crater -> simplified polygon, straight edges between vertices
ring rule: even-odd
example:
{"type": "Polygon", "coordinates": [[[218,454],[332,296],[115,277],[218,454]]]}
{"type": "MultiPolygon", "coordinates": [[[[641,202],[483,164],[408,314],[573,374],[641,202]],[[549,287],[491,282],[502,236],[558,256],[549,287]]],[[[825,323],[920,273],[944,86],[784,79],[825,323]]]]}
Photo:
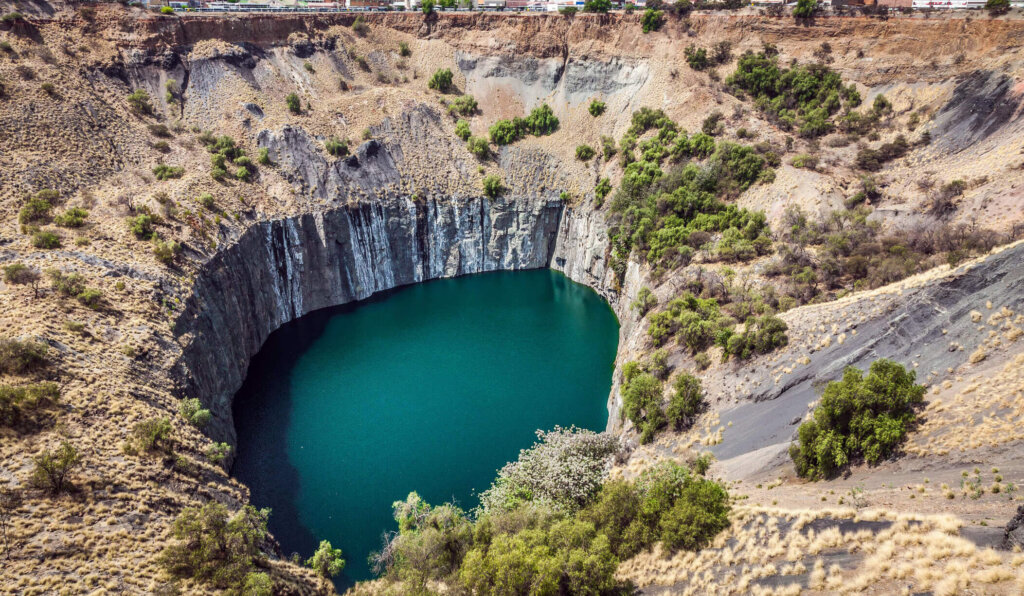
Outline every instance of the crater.
{"type": "Polygon", "coordinates": [[[366,558],[381,545],[381,533],[395,529],[390,505],[414,490],[431,503],[454,502],[466,510],[477,505],[476,494],[488,487],[497,469],[533,443],[535,430],[573,425],[594,430],[603,430],[609,415],[606,406],[618,340],[618,322],[610,307],[597,293],[548,268],[525,271],[502,271],[427,282],[380,293],[369,299],[310,313],[277,329],[251,361],[246,380],[232,402],[238,442],[233,474],[251,488],[253,505],[273,508],[269,526],[285,552],[310,556],[321,539],[343,549],[348,563],[338,588],[373,577],[366,558]]]}

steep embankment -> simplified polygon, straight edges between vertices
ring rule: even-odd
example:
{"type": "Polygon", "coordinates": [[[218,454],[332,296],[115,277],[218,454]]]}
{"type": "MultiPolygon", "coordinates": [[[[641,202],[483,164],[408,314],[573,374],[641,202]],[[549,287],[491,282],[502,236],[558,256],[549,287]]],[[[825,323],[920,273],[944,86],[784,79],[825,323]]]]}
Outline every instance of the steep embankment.
{"type": "MultiPolygon", "coordinates": [[[[13,519],[13,559],[6,567],[18,589],[153,592],[169,587],[156,560],[173,519],[185,508],[214,500],[236,508],[247,502],[247,491],[206,455],[213,439],[231,441],[230,401],[252,356],[272,329],[311,310],[355,300],[396,285],[480,271],[550,266],[597,290],[611,302],[622,322],[618,365],[651,352],[646,320],[629,306],[646,284],[664,305],[704,274],[724,280],[729,268],[709,257],[662,272],[633,258],[619,277],[609,268],[608,209],[595,201],[594,186],[604,176],[618,186],[623,168],[613,156],[578,161],[575,146],[621,138],[640,107],[658,108],[693,132],[713,110],[723,113],[722,138],[772,147],[783,156],[774,179],[739,195],[737,204],[766,211],[773,226],[781,230],[789,205],[825,216],[861,187],[861,172],[853,166],[857,143],[796,140],[720,83],[740,51],[776,43],[784,60],[828,62],[870,102],[882,91],[894,104],[878,140],[928,130],[934,139],[874,174],[881,192],[869,200],[882,229],[934,222],[934,189],[960,177],[967,181],[943,220],[1011,232],[1024,211],[1018,153],[1022,22],[944,19],[824,19],[803,26],[786,19],[701,14],[668,21],[660,33],[641,34],[638,15],[379,15],[368,16],[368,31],[353,30],[351,15],[161,18],[138,10],[102,7],[4,26],[0,112],[0,261],[77,274],[102,296],[95,309],[57,289],[4,283],[0,319],[5,337],[36,338],[48,346],[48,368],[31,376],[6,375],[3,383],[58,380],[63,395],[58,425],[4,434],[0,480],[28,497],[13,519]],[[478,159],[457,136],[446,104],[456,96],[428,90],[426,80],[440,67],[454,71],[454,92],[473,94],[479,108],[462,116],[480,138],[498,118],[520,116],[545,101],[559,119],[558,132],[497,147],[478,159]],[[55,499],[29,487],[34,455],[64,440],[78,447],[85,463],[72,475],[79,492],[55,499]],[[74,206],[89,211],[81,228],[38,223],[58,235],[59,249],[36,248],[32,230],[18,223],[24,195],[55,188],[54,215],[74,206]],[[161,417],[173,422],[173,452],[132,453],[133,426],[161,417]],[[211,177],[215,137],[226,136],[250,156],[250,171],[211,177]],[[693,43],[707,48],[729,41],[733,54],[715,75],[688,67],[684,50],[693,43]],[[200,432],[176,414],[184,397],[198,398],[213,411],[214,422],[200,432]],[[153,235],[181,246],[165,263],[154,250],[153,235]],[[481,187],[485,176],[499,176],[505,192],[488,200],[481,187]],[[816,169],[792,165],[797,152],[821,154],[816,169]],[[586,109],[593,98],[606,102],[606,113],[594,117],[586,109]],[[156,179],[157,164],[182,168],[167,179],[156,179]],[[127,101],[138,88],[148,92],[147,102],[127,101]]],[[[1014,360],[1013,315],[988,321],[1001,305],[1018,312],[1020,246],[921,286],[917,281],[786,312],[792,342],[787,349],[740,364],[714,363],[703,373],[713,407],[690,433],[669,432],[633,453],[624,473],[656,459],[684,457],[702,441],[725,461],[720,473],[731,478],[782,474],[775,458],[820,385],[847,363],[862,365],[878,355],[915,361],[938,393],[933,420],[983,418],[1008,389],[994,386],[990,400],[958,399],[974,379],[1014,360]],[[995,303],[985,323],[962,314],[979,295],[995,303]],[[983,340],[989,353],[981,369],[963,364],[983,340]],[[966,348],[949,352],[943,329],[966,348]]],[[[314,590],[311,576],[276,559],[270,569],[281,592],[314,590]]],[[[649,577],[646,558],[623,568],[644,583],[674,585],[689,561],[649,577]]],[[[735,284],[766,285],[765,261],[734,265],[735,284]]],[[[948,438],[938,428],[921,446],[921,467],[933,466],[948,438]]],[[[1005,466],[1019,442],[1001,452],[970,451],[961,458],[1005,466]]],[[[820,490],[787,482],[785,499],[816,506],[820,490]]],[[[674,370],[692,370],[694,360],[681,346],[671,345],[668,360],[674,370]]],[[[618,376],[609,401],[610,428],[634,436],[619,420],[618,376]]],[[[977,502],[993,522],[1009,505],[993,495],[977,502]]],[[[759,502],[777,496],[738,486],[759,502]]],[[[873,491],[887,470],[864,476],[873,491]]],[[[892,486],[871,495],[888,505],[892,486]]],[[[1014,420],[1001,410],[985,419],[1014,420]]],[[[900,511],[918,504],[893,499],[900,511]]]]}

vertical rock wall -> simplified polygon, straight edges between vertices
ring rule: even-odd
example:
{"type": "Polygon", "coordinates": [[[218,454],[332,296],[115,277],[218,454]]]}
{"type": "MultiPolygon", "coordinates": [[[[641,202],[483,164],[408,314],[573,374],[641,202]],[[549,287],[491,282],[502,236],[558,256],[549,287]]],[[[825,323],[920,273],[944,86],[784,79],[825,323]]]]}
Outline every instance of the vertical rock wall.
{"type": "Polygon", "coordinates": [[[377,292],[426,280],[490,271],[541,268],[551,264],[563,208],[559,201],[490,201],[480,198],[450,202],[401,198],[258,223],[248,230],[234,245],[223,248],[202,270],[175,329],[183,350],[177,373],[184,394],[199,397],[215,414],[208,432],[215,440],[235,441],[230,401],[244,379],[250,358],[258,351],[269,334],[283,324],[315,310],[366,298],[377,292]]]}

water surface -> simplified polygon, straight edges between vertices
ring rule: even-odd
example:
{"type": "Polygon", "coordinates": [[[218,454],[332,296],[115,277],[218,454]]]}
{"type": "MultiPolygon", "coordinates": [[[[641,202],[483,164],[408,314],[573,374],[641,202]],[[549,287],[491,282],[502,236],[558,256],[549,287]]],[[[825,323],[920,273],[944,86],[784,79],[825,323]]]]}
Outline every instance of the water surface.
{"type": "Polygon", "coordinates": [[[359,303],[312,313],[276,331],[250,365],[248,376],[233,405],[238,435],[238,458],[232,472],[252,489],[253,504],[274,509],[269,524],[286,553],[297,552],[308,558],[321,538],[344,550],[347,565],[338,587],[372,577],[365,558],[380,546],[382,532],[396,529],[389,506],[415,489],[431,504],[454,501],[467,510],[477,505],[475,494],[489,486],[497,469],[535,441],[534,430],[573,425],[601,431],[608,420],[606,407],[619,326],[610,308],[596,293],[551,270],[489,273],[408,286],[359,303]]]}

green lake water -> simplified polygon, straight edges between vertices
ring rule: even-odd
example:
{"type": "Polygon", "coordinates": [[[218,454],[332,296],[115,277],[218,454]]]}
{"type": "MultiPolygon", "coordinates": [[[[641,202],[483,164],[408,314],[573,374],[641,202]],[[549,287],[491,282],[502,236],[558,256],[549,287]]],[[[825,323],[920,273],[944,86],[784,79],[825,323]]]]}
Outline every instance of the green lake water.
{"type": "Polygon", "coordinates": [[[610,307],[594,292],[549,269],[482,274],[407,286],[359,303],[315,312],[276,330],[250,364],[249,373],[233,404],[239,449],[232,473],[251,488],[254,505],[273,508],[269,525],[285,552],[309,556],[322,538],[343,549],[348,564],[338,588],[373,576],[365,559],[380,546],[382,532],[395,530],[390,505],[415,490],[431,504],[453,501],[468,510],[477,505],[476,494],[488,487],[498,469],[535,441],[534,430],[573,425],[600,431],[608,421],[606,407],[618,337],[618,324],[610,307]]]}

